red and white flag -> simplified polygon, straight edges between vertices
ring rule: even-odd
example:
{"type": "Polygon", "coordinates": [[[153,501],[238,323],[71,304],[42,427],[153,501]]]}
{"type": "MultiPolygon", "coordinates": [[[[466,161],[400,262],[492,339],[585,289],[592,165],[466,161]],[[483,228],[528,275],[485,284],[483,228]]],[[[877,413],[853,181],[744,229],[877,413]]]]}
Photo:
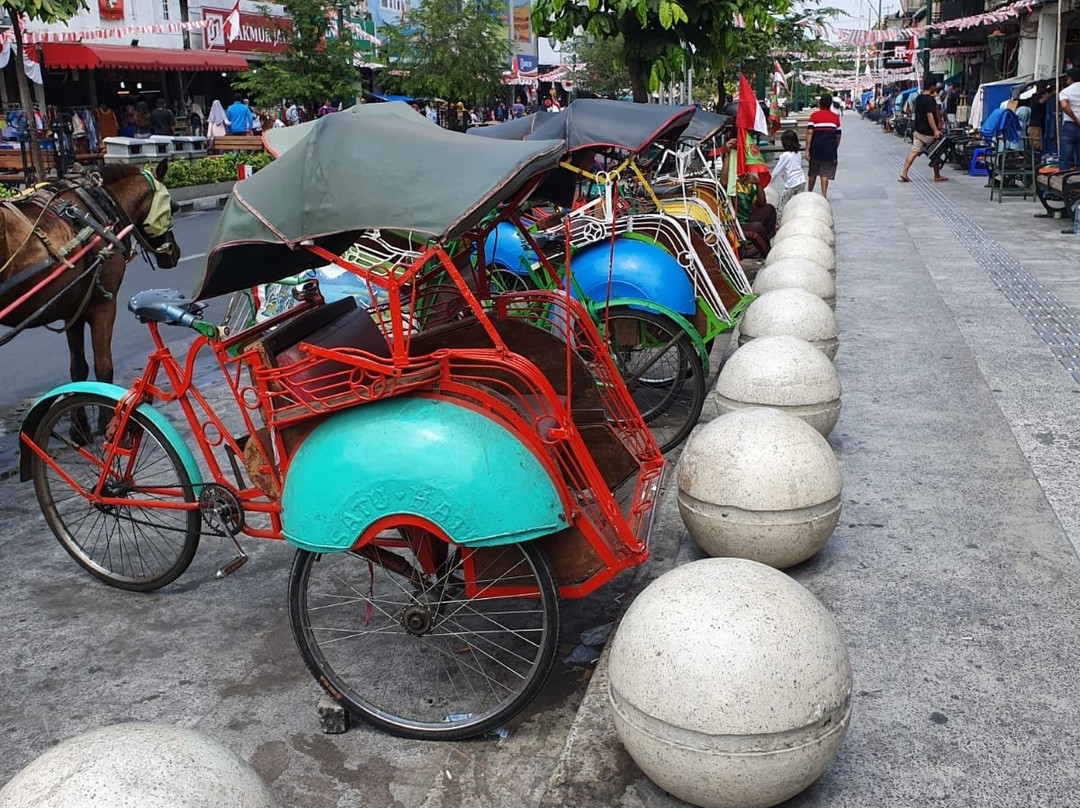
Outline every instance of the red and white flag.
{"type": "Polygon", "coordinates": [[[223,36],[226,48],[228,44],[240,37],[241,31],[240,0],[236,0],[235,4],[231,11],[224,21],[223,26],[223,36]]]}
{"type": "Polygon", "coordinates": [[[788,87],[787,82],[782,69],[778,61],[779,60],[774,60],[773,75],[773,85],[782,85],[785,89],[788,87]]]}
{"type": "Polygon", "coordinates": [[[736,126],[741,129],[758,132],[764,135],[769,134],[766,116],[764,111],[758,103],[751,86],[744,74],[740,73],[736,126]]]}

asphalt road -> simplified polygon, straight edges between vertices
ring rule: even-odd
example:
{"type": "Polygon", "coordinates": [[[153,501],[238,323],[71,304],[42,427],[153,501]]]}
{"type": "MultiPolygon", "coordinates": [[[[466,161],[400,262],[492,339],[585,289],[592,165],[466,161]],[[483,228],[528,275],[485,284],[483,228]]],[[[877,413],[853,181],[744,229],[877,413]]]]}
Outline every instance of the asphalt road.
{"type": "MultiPolygon", "coordinates": [[[[127,310],[127,302],[136,292],[150,288],[172,288],[188,293],[193,289],[196,276],[200,272],[211,234],[219,214],[215,212],[196,212],[176,218],[174,232],[182,251],[181,263],[171,271],[152,268],[140,255],[129,265],[121,288],[120,301],[113,341],[115,382],[126,386],[133,371],[141,367],[151,346],[145,326],[137,322],[127,310]]],[[[41,328],[26,330],[0,351],[0,414],[10,413],[25,402],[68,380],[69,359],[65,337],[41,328]]],[[[167,328],[162,330],[170,346],[177,350],[194,337],[189,329],[167,328]]],[[[208,309],[208,319],[215,320],[222,313],[225,301],[214,301],[208,309]]],[[[87,339],[88,359],[92,363],[87,339]]]]}

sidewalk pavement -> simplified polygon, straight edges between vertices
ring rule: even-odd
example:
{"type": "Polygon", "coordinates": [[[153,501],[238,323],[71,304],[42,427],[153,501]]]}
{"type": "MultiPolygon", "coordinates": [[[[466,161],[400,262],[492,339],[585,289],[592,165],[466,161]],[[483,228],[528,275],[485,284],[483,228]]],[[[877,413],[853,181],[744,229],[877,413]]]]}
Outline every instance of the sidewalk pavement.
{"type": "MultiPolygon", "coordinates": [[[[911,185],[895,182],[907,144],[847,115],[839,173],[832,191],[837,228],[839,351],[836,361],[844,386],[842,418],[830,439],[845,473],[844,514],[827,548],[791,573],[832,611],[845,635],[855,675],[854,716],[844,747],[821,780],[787,805],[838,808],[1080,806],[1080,692],[1074,636],[1080,615],[1080,507],[1075,498],[1080,352],[1080,282],[1074,277],[1080,241],[1060,234],[1062,222],[1031,218],[1041,207],[1017,198],[991,204],[982,180],[949,173],[950,183],[932,184],[923,158],[913,168],[911,185]]],[[[58,739],[125,719],[159,721],[206,731],[251,761],[285,805],[450,808],[454,806],[678,806],[643,777],[616,742],[607,709],[603,660],[585,689],[588,671],[563,662],[583,629],[605,623],[620,610],[620,592],[633,593],[667,568],[701,556],[677,516],[673,483],[664,494],[650,561],[585,601],[563,603],[566,626],[555,673],[536,704],[512,724],[504,740],[430,745],[393,738],[360,725],[341,736],[320,735],[314,707],[318,693],[293,646],[284,605],[289,548],[269,542],[247,542],[253,560],[227,581],[214,581],[212,572],[232,555],[224,541],[206,540],[187,574],[158,594],[140,595],[105,588],[75,567],[51,536],[26,485],[0,481],[1,554],[9,611],[0,627],[2,700],[0,704],[0,783],[58,739]]]]}

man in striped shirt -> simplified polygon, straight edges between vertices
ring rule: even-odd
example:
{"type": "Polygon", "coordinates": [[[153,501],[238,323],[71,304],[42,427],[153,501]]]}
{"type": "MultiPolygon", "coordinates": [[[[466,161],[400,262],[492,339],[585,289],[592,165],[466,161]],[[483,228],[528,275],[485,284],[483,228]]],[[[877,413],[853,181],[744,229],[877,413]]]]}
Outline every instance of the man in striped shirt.
{"type": "Polygon", "coordinates": [[[832,110],[832,95],[826,94],[819,99],[819,108],[811,114],[807,128],[806,156],[809,163],[808,178],[808,190],[812,192],[815,186],[815,181],[820,177],[822,197],[827,197],[828,182],[834,179],[837,166],[837,151],[841,136],[840,118],[832,110]]]}

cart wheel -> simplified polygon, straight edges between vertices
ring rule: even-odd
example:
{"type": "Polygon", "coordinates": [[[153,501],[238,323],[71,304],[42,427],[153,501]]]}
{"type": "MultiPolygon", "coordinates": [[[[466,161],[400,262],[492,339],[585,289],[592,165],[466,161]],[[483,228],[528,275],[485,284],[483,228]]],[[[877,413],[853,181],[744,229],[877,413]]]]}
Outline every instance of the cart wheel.
{"type": "Polygon", "coordinates": [[[616,367],[661,451],[666,452],[680,443],[690,432],[699,418],[707,392],[701,360],[687,333],[674,322],[655,313],[620,307],[598,313],[599,324],[606,332],[609,349],[616,367]]]}
{"type": "Polygon", "coordinates": [[[528,291],[532,289],[529,279],[502,268],[493,268],[488,271],[488,278],[491,291],[495,293],[528,291]]]}
{"type": "Polygon", "coordinates": [[[67,552],[91,574],[114,587],[136,591],[151,591],[172,582],[188,567],[196,551],[200,534],[199,510],[180,510],[166,506],[197,500],[192,482],[171,444],[148,418],[138,412],[132,413],[124,434],[116,438],[127,451],[126,456],[116,456],[106,471],[104,434],[114,416],[115,402],[102,396],[79,393],[60,399],[45,414],[34,435],[35,444],[54,460],[69,482],[35,454],[31,461],[35,492],[46,521],[67,552]],[[106,473],[102,492],[104,496],[162,502],[161,509],[146,504],[126,506],[91,504],[87,498],[106,473]]]}
{"type": "Polygon", "coordinates": [[[289,575],[289,600],[292,631],[306,665],[325,690],[355,714],[391,733],[408,738],[454,740],[479,735],[494,729],[523,709],[537,694],[551,670],[558,638],[558,600],[550,569],[541,551],[531,542],[472,550],[448,543],[429,532],[412,527],[385,532],[359,551],[336,554],[297,553],[289,575]]]}

